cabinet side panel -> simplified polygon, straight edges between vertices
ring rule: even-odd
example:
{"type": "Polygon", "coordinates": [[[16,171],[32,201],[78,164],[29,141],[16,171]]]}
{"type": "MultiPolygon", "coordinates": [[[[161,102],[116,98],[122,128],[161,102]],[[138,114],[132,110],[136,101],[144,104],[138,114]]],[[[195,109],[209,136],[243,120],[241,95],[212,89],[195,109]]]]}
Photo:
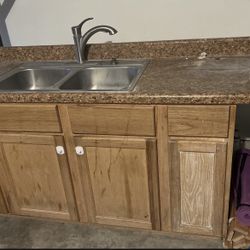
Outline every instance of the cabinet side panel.
{"type": "Polygon", "coordinates": [[[225,171],[226,172],[225,181],[225,185],[224,204],[224,211],[223,230],[223,235],[225,236],[227,232],[228,218],[229,210],[230,190],[231,179],[232,165],[233,148],[234,142],[234,136],[236,117],[236,106],[234,105],[235,106],[230,106],[230,112],[229,131],[228,141],[227,154],[227,163],[225,171]]]}

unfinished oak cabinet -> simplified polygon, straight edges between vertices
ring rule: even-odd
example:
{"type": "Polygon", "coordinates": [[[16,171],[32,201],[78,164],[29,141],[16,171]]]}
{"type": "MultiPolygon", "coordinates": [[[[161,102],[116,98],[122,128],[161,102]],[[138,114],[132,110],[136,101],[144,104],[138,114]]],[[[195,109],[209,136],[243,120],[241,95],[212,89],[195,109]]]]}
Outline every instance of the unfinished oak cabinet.
{"type": "Polygon", "coordinates": [[[65,155],[58,155],[55,149],[58,144],[63,146],[64,142],[61,136],[29,135],[9,134],[0,136],[0,160],[2,176],[1,181],[3,187],[3,191],[9,206],[10,213],[20,215],[34,216],[70,220],[76,220],[77,216],[74,204],[73,192],[67,164],[67,159],[65,155]]]}
{"type": "Polygon", "coordinates": [[[0,213],[6,213],[86,222],[166,231],[171,232],[187,233],[220,237],[225,234],[228,211],[235,115],[235,106],[223,105],[87,105],[64,104],[52,105],[29,104],[24,105],[0,105],[0,213]],[[56,151],[56,146],[62,146],[65,150],[64,154],[56,151]]]}
{"type": "Polygon", "coordinates": [[[188,233],[218,236],[222,235],[223,215],[224,203],[223,198],[224,192],[227,149],[227,141],[229,130],[230,106],[208,106],[169,106],[168,111],[169,157],[170,161],[169,165],[171,178],[170,183],[171,211],[173,211],[171,215],[172,227],[173,231],[188,233]]]}
{"type": "Polygon", "coordinates": [[[160,107],[158,111],[159,133],[158,131],[159,147],[162,148],[158,151],[160,174],[161,214],[162,230],[169,231],[214,236],[221,237],[225,231],[225,227],[228,211],[228,203],[230,186],[231,167],[235,114],[235,107],[225,106],[202,106],[176,106],[160,107]]]}
{"type": "Polygon", "coordinates": [[[88,212],[92,218],[92,222],[112,225],[151,229],[160,229],[159,218],[157,174],[156,139],[148,138],[109,137],[97,137],[80,137],[75,139],[76,146],[83,148],[84,154],[78,156],[79,162],[83,169],[85,178],[89,178],[90,187],[88,194],[88,200],[91,204],[88,212]]]}

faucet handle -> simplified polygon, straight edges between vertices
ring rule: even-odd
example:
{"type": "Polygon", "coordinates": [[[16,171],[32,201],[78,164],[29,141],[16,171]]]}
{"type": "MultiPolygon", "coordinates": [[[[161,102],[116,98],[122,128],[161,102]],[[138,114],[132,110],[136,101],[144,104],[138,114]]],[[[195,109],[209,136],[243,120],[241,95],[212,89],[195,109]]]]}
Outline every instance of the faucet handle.
{"type": "Polygon", "coordinates": [[[71,28],[74,35],[81,35],[81,31],[83,24],[90,20],[92,20],[95,18],[91,17],[89,18],[88,18],[82,21],[79,25],[75,26],[74,26],[71,28]]]}

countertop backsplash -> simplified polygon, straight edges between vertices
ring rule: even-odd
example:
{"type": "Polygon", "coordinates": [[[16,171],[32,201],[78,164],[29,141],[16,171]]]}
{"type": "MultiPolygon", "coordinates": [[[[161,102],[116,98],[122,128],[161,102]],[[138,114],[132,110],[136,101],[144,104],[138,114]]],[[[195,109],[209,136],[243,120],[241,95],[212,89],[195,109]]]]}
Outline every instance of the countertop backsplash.
{"type": "MultiPolygon", "coordinates": [[[[157,59],[155,58],[198,57],[201,53],[205,52],[208,57],[233,56],[233,55],[238,56],[250,55],[250,37],[243,37],[239,38],[200,39],[190,40],[161,41],[145,42],[119,43],[92,44],[88,45],[89,54],[88,57],[89,59],[134,58],[148,58],[157,59]]],[[[27,61],[50,60],[75,60],[74,45],[52,45],[50,46],[42,46],[8,47],[0,48],[0,61],[27,61]]]]}

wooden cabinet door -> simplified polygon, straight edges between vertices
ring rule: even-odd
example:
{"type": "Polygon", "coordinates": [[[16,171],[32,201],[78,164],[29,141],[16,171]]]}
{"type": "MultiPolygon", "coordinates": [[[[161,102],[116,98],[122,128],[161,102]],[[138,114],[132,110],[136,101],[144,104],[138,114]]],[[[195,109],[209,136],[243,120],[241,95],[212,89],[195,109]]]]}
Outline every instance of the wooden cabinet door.
{"type": "Polygon", "coordinates": [[[21,135],[8,134],[0,135],[0,161],[1,181],[3,189],[3,193],[10,209],[10,213],[19,215],[34,216],[61,219],[67,219],[76,220],[77,217],[71,182],[66,155],[57,155],[56,150],[57,145],[64,146],[63,138],[59,136],[21,135]]]}
{"type": "Polygon", "coordinates": [[[88,200],[89,208],[88,207],[89,216],[93,222],[104,224],[152,229],[160,229],[159,220],[159,211],[158,188],[156,156],[156,144],[154,139],[118,137],[84,137],[80,138],[76,138],[76,145],[84,147],[84,155],[78,156],[83,172],[84,183],[89,182],[88,200]]]}
{"type": "Polygon", "coordinates": [[[170,180],[172,221],[173,230],[179,232],[207,235],[221,236],[222,232],[223,218],[223,209],[224,185],[225,175],[226,153],[226,143],[222,141],[220,142],[216,142],[185,140],[178,140],[176,141],[170,141],[170,164],[171,182],[170,180]]]}

